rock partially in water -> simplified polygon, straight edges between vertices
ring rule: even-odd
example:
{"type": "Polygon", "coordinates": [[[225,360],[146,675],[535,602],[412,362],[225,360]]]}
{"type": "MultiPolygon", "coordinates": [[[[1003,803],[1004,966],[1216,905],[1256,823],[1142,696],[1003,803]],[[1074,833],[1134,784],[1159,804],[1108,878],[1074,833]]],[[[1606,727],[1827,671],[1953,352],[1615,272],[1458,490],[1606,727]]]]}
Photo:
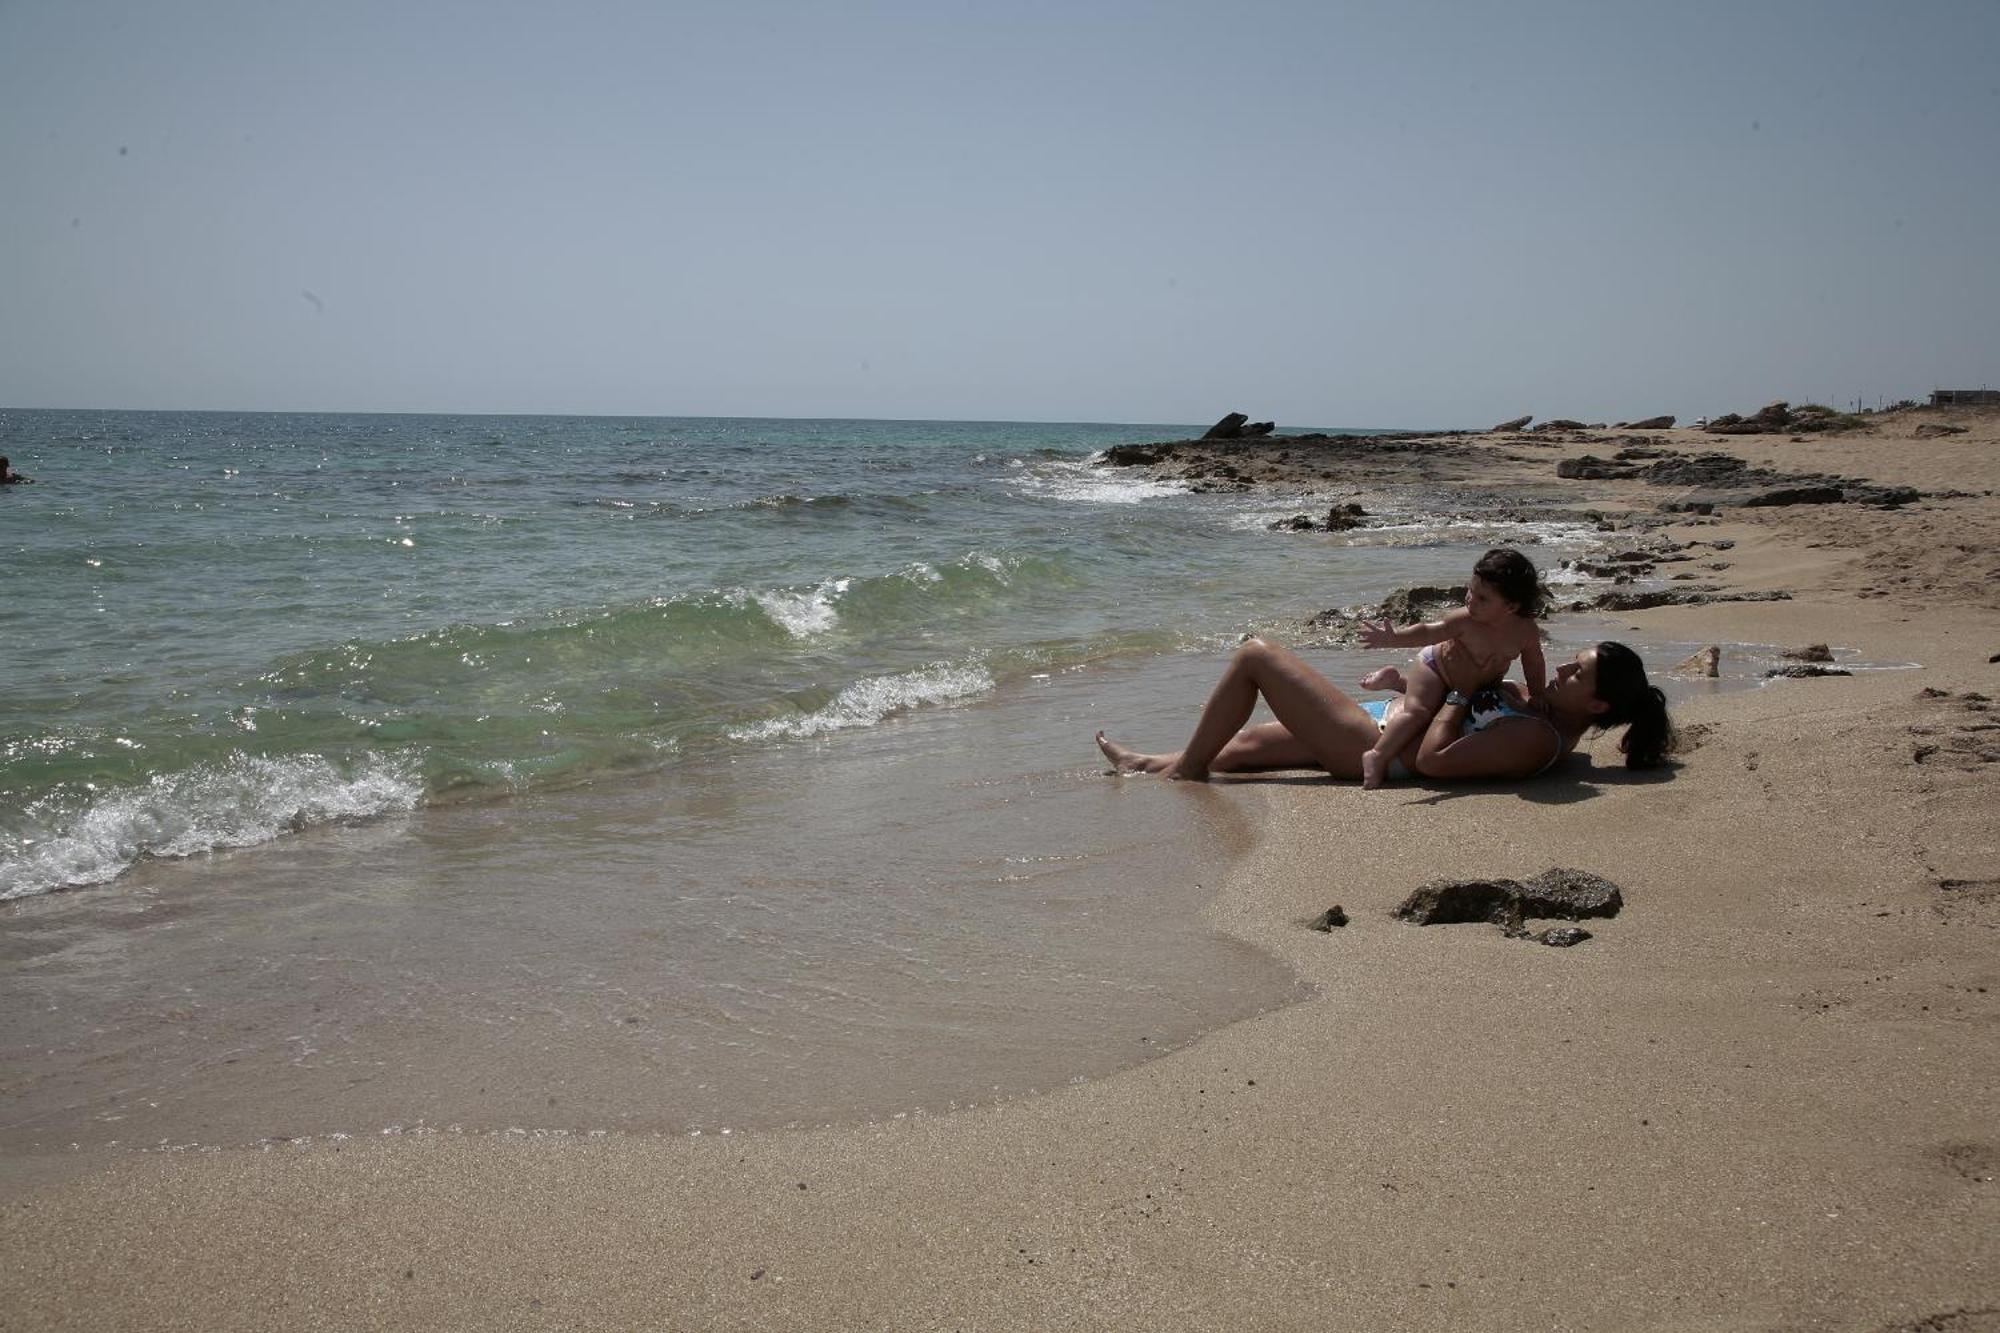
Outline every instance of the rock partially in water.
{"type": "Polygon", "coordinates": [[[1267,526],[1274,531],[1339,532],[1359,527],[1367,512],[1357,502],[1334,506],[1328,510],[1324,519],[1316,519],[1311,515],[1303,513],[1275,521],[1267,526]]]}
{"type": "Polygon", "coordinates": [[[1670,674],[1681,676],[1691,676],[1713,678],[1719,675],[1719,645],[1710,645],[1699,650],[1672,668],[1670,674]]]}
{"type": "Polygon", "coordinates": [[[1329,609],[1313,615],[1307,622],[1308,628],[1315,631],[1331,631],[1336,641],[1358,642],[1362,626],[1386,620],[1398,625],[1425,621],[1440,612],[1463,603],[1467,590],[1465,586],[1418,585],[1396,591],[1379,604],[1343,609],[1329,609]]]}
{"type": "Polygon", "coordinates": [[[1825,663],[1834,661],[1829,645],[1824,643],[1815,643],[1796,649],[1786,650],[1780,654],[1786,659],[1802,662],[1825,663]]]}

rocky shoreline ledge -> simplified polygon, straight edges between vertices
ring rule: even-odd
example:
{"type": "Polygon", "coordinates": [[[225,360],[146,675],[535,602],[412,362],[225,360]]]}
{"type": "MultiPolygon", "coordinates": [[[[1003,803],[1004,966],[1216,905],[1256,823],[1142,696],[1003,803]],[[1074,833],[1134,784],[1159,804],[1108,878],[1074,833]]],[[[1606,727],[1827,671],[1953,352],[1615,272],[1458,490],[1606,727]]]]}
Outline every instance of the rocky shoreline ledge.
{"type": "MultiPolygon", "coordinates": [[[[1321,507],[1270,523],[1273,530],[1349,538],[1376,526],[1384,506],[1513,523],[1556,521],[1588,525],[1604,535],[1600,547],[1560,565],[1595,587],[1557,604],[1563,612],[1629,612],[1659,607],[1789,599],[1787,588],[1733,586],[1726,578],[1736,540],[1698,531],[1724,522],[1809,528],[1813,546],[1852,545],[1861,571],[1884,581],[1857,590],[1859,596],[1888,595],[1911,578],[1885,570],[1924,538],[1925,514],[1937,507],[1958,508],[1990,524],[1981,492],[1855,475],[1862,448],[1890,460],[1901,443],[1963,435],[1962,412],[1915,408],[1855,418],[1807,408],[1785,414],[1793,429],[1811,421],[1812,434],[1777,438],[1779,402],[1748,418],[1719,418],[1702,430],[1675,430],[1664,416],[1609,430],[1560,419],[1528,430],[1525,417],[1487,431],[1326,434],[1227,433],[1233,414],[1203,438],[1115,446],[1097,463],[1184,485],[1194,493],[1294,495],[1321,507]]],[[[1306,622],[1320,642],[1349,643],[1363,618],[1412,619],[1463,594],[1451,588],[1410,588],[1377,605],[1324,610],[1306,622]]],[[[1963,543],[1962,555],[1986,562],[1985,578],[2000,581],[1995,548],[1963,543]]],[[[1968,585],[1981,578],[1966,568],[1968,585]]]]}

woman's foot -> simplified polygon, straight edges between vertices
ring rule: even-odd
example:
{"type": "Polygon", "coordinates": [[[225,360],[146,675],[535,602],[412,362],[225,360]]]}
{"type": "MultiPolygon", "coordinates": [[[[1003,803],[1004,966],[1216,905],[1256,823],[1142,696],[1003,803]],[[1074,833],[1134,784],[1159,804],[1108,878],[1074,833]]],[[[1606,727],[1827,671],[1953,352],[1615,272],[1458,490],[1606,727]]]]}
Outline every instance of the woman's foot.
{"type": "Polygon", "coordinates": [[[1100,750],[1111,763],[1116,771],[1123,773],[1156,773],[1164,769],[1164,761],[1158,757],[1142,754],[1110,740],[1101,729],[1095,735],[1095,740],[1100,750]]]}
{"type": "Polygon", "coordinates": [[[1362,755],[1362,788],[1367,789],[1377,789],[1381,787],[1387,774],[1389,760],[1387,756],[1372,748],[1362,755]]]}
{"type": "Polygon", "coordinates": [[[1119,773],[1160,775],[1175,780],[1207,782],[1209,774],[1206,770],[1196,772],[1183,770],[1180,766],[1178,754],[1148,755],[1137,752],[1110,740],[1102,730],[1094,735],[1098,747],[1119,773]]]}
{"type": "Polygon", "coordinates": [[[1403,692],[1406,688],[1406,681],[1400,670],[1393,666],[1387,666],[1370,673],[1362,678],[1360,685],[1364,690],[1403,692]]]}

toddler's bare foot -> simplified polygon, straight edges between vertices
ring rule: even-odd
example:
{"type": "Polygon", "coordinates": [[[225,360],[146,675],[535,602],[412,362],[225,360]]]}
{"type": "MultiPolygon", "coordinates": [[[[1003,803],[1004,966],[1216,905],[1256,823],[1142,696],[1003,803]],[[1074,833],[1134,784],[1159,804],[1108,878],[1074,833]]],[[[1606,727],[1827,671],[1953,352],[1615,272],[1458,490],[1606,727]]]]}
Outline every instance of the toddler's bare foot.
{"type": "Polygon", "coordinates": [[[1398,668],[1391,666],[1381,668],[1363,677],[1359,685],[1366,690],[1403,692],[1406,687],[1405,679],[1398,668]]]}
{"type": "Polygon", "coordinates": [[[1388,769],[1388,757],[1378,751],[1371,749],[1363,754],[1361,762],[1362,766],[1362,788],[1371,790],[1381,788],[1388,769]]]}

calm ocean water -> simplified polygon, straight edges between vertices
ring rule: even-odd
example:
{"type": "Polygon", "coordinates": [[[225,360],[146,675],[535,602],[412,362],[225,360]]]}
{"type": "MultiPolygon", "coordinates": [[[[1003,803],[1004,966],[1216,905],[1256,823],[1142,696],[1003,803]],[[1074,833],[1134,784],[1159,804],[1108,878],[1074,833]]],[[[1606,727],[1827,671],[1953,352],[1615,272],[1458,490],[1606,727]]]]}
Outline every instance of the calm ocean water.
{"type": "MultiPolygon", "coordinates": [[[[1236,637],[1416,582],[1456,581],[1495,532],[1450,531],[1422,513],[1343,538],[1268,532],[1268,521],[1330,497],[1194,496],[1092,466],[1105,446],[1194,434],[1190,426],[2,411],[0,451],[38,483],[0,496],[9,593],[0,610],[0,1033],[0,1149],[57,1151],[71,1144],[214,1145],[416,1125],[571,1132],[776,1125],[981,1102],[1118,1068],[1296,994],[1285,970],[1201,924],[1208,893],[1251,838],[1255,794],[1106,780],[1089,735],[1100,724],[1143,744],[1176,741],[1236,637]]],[[[1588,533],[1522,529],[1548,563],[1588,533]]]]}

